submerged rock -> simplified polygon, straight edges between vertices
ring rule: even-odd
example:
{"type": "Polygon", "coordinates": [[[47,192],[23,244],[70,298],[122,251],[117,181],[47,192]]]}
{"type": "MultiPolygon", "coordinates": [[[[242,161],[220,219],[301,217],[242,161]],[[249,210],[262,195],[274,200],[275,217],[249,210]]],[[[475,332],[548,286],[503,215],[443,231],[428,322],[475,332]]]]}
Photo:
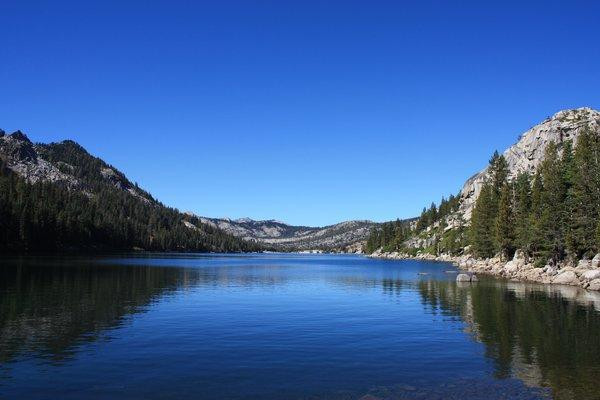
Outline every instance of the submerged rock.
{"type": "Polygon", "coordinates": [[[467,274],[462,274],[462,273],[457,275],[456,280],[458,282],[469,282],[471,281],[471,277],[467,274]]]}

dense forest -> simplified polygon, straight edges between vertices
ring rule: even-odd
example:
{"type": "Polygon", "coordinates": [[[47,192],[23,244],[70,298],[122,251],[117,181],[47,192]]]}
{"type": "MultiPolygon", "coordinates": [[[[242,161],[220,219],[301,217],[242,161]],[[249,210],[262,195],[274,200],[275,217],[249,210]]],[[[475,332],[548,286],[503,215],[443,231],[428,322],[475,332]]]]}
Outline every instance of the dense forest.
{"type": "Polygon", "coordinates": [[[381,248],[385,251],[397,251],[401,247],[403,242],[412,235],[411,225],[410,221],[397,219],[399,220],[383,223],[381,226],[372,228],[366,243],[366,252],[371,253],[377,249],[381,248]]]}
{"type": "Polygon", "coordinates": [[[183,214],[175,209],[166,207],[126,179],[123,174],[113,169],[101,160],[88,154],[82,147],[70,141],[53,144],[36,146],[44,158],[76,178],[81,185],[78,190],[68,189],[63,184],[43,182],[31,184],[8,168],[5,162],[0,158],[0,252],[34,252],[76,250],[125,250],[138,249],[162,251],[259,251],[258,245],[233,237],[216,228],[203,224],[195,217],[183,214]],[[100,172],[108,167],[113,175],[109,181],[100,172]]]}
{"type": "Polygon", "coordinates": [[[450,251],[461,244],[457,240],[458,231],[445,232],[445,221],[447,217],[458,210],[460,197],[451,194],[447,200],[443,196],[438,207],[435,203],[431,204],[429,208],[424,208],[419,218],[404,220],[398,220],[384,223],[379,227],[373,228],[367,240],[366,249],[366,253],[371,253],[377,249],[381,248],[385,251],[398,251],[408,253],[416,253],[417,249],[406,246],[404,242],[412,237],[420,235],[429,227],[439,233],[442,238],[435,246],[450,251]]]}
{"type": "Polygon", "coordinates": [[[489,162],[488,177],[482,188],[475,204],[469,226],[444,229],[447,218],[458,210],[460,198],[456,195],[441,201],[439,208],[434,204],[424,210],[417,222],[411,225],[401,221],[384,223],[381,228],[373,230],[367,242],[367,253],[382,247],[384,251],[400,251],[408,253],[423,251],[435,254],[445,253],[460,254],[466,249],[477,257],[488,258],[499,254],[509,259],[519,248],[539,265],[568,258],[577,259],[592,256],[600,251],[600,140],[598,135],[586,131],[580,135],[575,147],[571,141],[564,142],[561,148],[551,141],[546,148],[544,159],[534,173],[522,172],[510,180],[508,165],[503,156],[495,152],[489,162]],[[434,238],[424,246],[406,246],[414,238],[434,238]]]}
{"type": "Polygon", "coordinates": [[[496,153],[489,162],[490,178],[482,188],[473,212],[469,237],[473,253],[480,257],[490,257],[499,253],[509,258],[519,248],[542,264],[571,257],[575,259],[594,255],[599,251],[600,237],[600,142],[598,135],[589,132],[582,132],[574,149],[570,141],[565,142],[561,152],[553,141],[548,144],[543,161],[533,175],[523,172],[513,180],[508,180],[508,169],[505,159],[496,153]]]}

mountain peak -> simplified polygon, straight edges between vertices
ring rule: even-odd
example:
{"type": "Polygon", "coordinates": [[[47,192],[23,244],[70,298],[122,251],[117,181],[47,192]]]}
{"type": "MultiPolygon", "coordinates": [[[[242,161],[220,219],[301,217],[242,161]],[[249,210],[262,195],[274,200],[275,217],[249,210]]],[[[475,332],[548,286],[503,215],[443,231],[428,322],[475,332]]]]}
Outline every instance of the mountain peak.
{"type": "Polygon", "coordinates": [[[13,139],[31,144],[32,143],[30,140],[22,131],[18,130],[9,135],[9,137],[11,137],[13,139]]]}
{"type": "Polygon", "coordinates": [[[10,160],[11,163],[18,163],[23,161],[30,162],[35,162],[37,159],[37,154],[34,149],[33,143],[28,138],[25,134],[19,130],[7,135],[4,134],[0,135],[0,156],[6,160],[10,160]]]}
{"type": "Polygon", "coordinates": [[[589,107],[581,107],[579,108],[571,109],[567,109],[559,111],[553,115],[550,119],[554,120],[559,119],[570,119],[589,118],[600,117],[600,112],[589,107]]]}

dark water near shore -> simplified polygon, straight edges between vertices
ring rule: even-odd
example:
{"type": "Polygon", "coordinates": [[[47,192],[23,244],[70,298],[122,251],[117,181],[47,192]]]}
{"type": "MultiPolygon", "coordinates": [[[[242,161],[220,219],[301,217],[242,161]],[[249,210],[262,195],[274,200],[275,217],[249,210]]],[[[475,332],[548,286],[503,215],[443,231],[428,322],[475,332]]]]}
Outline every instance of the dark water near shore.
{"type": "Polygon", "coordinates": [[[474,284],[456,284],[454,267],[448,264],[419,261],[384,261],[352,256],[306,255],[230,255],[216,256],[157,254],[94,258],[5,259],[0,261],[0,399],[358,399],[366,395],[385,399],[600,399],[600,294],[569,287],[562,288],[512,283],[489,278],[474,284]]]}

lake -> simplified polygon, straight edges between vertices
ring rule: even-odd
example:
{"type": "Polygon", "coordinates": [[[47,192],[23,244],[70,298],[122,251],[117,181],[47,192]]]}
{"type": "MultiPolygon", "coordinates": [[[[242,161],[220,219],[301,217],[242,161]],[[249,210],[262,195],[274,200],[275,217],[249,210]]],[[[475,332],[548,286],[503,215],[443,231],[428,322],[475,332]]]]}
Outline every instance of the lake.
{"type": "Polygon", "coordinates": [[[488,399],[600,399],[600,295],[576,288],[523,284],[483,277],[478,283],[456,284],[456,268],[448,263],[378,260],[352,255],[254,254],[250,255],[134,254],[96,257],[3,258],[0,262],[0,398],[5,399],[488,399]]]}

